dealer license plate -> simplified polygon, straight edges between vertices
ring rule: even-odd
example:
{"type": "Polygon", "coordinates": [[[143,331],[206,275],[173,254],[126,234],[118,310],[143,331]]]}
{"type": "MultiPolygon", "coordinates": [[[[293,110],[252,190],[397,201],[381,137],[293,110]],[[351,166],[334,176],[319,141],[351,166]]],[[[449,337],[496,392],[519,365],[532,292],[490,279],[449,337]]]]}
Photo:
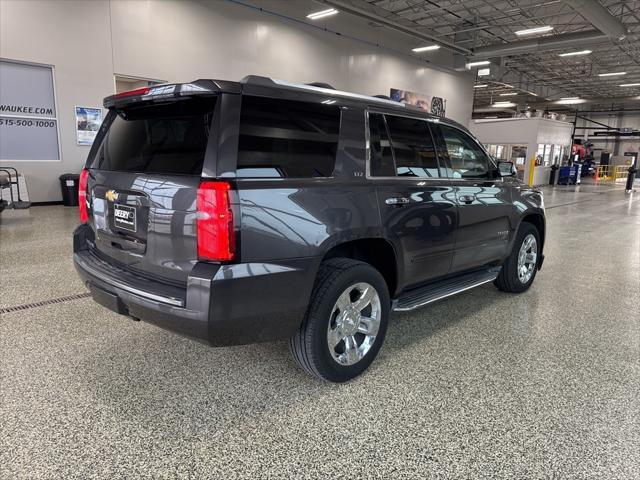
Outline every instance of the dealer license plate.
{"type": "Polygon", "coordinates": [[[119,228],[132,232],[136,232],[136,208],[124,205],[115,204],[113,205],[114,209],[114,225],[119,228]]]}

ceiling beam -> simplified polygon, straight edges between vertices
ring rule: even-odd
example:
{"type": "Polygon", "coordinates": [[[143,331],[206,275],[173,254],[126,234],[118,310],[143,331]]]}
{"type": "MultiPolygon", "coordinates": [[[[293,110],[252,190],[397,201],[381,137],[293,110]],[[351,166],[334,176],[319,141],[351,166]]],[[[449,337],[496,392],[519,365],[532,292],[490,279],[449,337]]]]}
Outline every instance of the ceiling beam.
{"type": "MultiPolygon", "coordinates": [[[[615,97],[613,98],[609,97],[593,98],[585,99],[583,103],[577,104],[560,104],[553,102],[547,102],[550,109],[551,108],[567,108],[565,107],[574,108],[578,108],[584,105],[605,104],[619,104],[626,105],[637,104],[640,100],[640,96],[633,97],[615,97]]],[[[536,102],[532,102],[533,105],[536,102]]]]}
{"type": "Polygon", "coordinates": [[[585,19],[591,23],[597,29],[611,38],[611,39],[620,40],[624,39],[628,33],[628,29],[605,8],[596,0],[564,0],[564,2],[572,8],[585,19]]]}
{"type": "MultiPolygon", "coordinates": [[[[640,105],[640,97],[636,96],[637,97],[619,97],[611,98],[607,97],[587,99],[581,103],[577,104],[561,104],[554,101],[550,102],[543,99],[531,99],[526,102],[530,107],[538,109],[558,110],[569,109],[579,109],[583,106],[601,104],[619,104],[627,106],[633,106],[640,105]]],[[[489,104],[478,104],[474,111],[482,112],[489,107],[489,104]]]]}
{"type": "Polygon", "coordinates": [[[564,96],[568,96],[567,91],[562,89],[558,89],[556,85],[542,85],[537,79],[525,74],[506,67],[495,69],[492,66],[492,75],[500,83],[513,86],[515,90],[522,92],[532,93],[536,96],[531,95],[526,97],[526,101],[529,102],[544,100],[548,98],[559,98],[564,96]]]}
{"type": "Polygon", "coordinates": [[[565,48],[582,47],[587,45],[608,42],[610,41],[609,37],[600,31],[596,30],[555,35],[500,44],[494,44],[480,47],[473,49],[473,58],[487,58],[521,54],[530,52],[565,48]]]}

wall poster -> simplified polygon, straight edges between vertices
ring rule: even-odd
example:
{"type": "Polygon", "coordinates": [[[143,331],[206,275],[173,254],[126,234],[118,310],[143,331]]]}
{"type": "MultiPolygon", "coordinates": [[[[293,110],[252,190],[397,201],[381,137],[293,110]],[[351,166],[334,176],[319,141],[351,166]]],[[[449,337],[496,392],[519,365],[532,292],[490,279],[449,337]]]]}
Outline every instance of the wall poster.
{"type": "Polygon", "coordinates": [[[102,109],[98,108],[75,106],[76,131],[77,143],[79,145],[92,145],[102,122],[102,109]]]}
{"type": "Polygon", "coordinates": [[[57,113],[53,79],[53,70],[51,66],[32,64],[0,59],[0,131],[0,160],[20,161],[39,160],[60,160],[57,113]]]}
{"type": "Polygon", "coordinates": [[[390,89],[390,98],[393,100],[415,106],[429,113],[440,116],[445,116],[446,108],[446,100],[442,98],[404,90],[394,89],[390,89]]]}

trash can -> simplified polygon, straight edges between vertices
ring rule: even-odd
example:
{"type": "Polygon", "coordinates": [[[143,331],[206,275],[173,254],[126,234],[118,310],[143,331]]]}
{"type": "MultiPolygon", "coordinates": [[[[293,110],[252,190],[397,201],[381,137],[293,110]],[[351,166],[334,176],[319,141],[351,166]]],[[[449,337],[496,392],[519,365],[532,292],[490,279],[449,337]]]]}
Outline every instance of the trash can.
{"type": "Polygon", "coordinates": [[[79,174],[64,174],[59,177],[60,181],[63,203],[66,206],[78,206],[79,174]]]}
{"type": "Polygon", "coordinates": [[[578,170],[577,166],[564,166],[559,168],[559,178],[557,184],[562,185],[567,185],[576,184],[577,180],[577,176],[578,170]]]}

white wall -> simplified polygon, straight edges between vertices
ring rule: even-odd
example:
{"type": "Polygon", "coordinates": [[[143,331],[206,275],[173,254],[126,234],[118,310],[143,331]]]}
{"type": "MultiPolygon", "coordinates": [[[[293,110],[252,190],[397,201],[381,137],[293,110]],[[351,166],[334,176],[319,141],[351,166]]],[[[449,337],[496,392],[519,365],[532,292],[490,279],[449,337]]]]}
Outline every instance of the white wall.
{"type": "Polygon", "coordinates": [[[555,120],[545,119],[538,119],[538,127],[537,143],[542,144],[549,144],[565,146],[571,145],[571,137],[573,130],[573,125],[568,122],[563,122],[555,120]]]}
{"type": "MultiPolygon", "coordinates": [[[[485,143],[539,143],[565,145],[570,145],[571,135],[573,127],[571,123],[541,118],[510,118],[508,119],[476,120],[469,122],[469,128],[479,140],[485,143]]],[[[529,153],[534,156],[535,152],[529,153]]]]}
{"type": "MultiPolygon", "coordinates": [[[[511,143],[532,144],[536,142],[537,136],[537,119],[530,118],[528,119],[525,118],[521,119],[474,120],[469,122],[469,128],[480,141],[485,144],[492,143],[498,144],[503,143],[511,143]]],[[[527,155],[531,155],[530,151],[527,155]]]]}
{"type": "MultiPolygon", "coordinates": [[[[60,199],[58,176],[62,173],[79,171],[90,148],[75,145],[74,105],[101,106],[103,97],[114,92],[114,74],[151,78],[161,78],[171,82],[187,81],[199,78],[239,79],[248,74],[265,75],[297,82],[325,81],[340,89],[366,94],[389,94],[389,88],[399,88],[444,97],[447,101],[447,116],[466,124],[471,115],[473,77],[468,74],[444,71],[397,52],[297,23],[221,0],[202,1],[158,0],[79,1],[69,0],[0,0],[0,58],[54,65],[62,154],[60,162],[22,162],[17,166],[26,173],[32,201],[54,201],[60,199]]],[[[398,44],[398,37],[389,34],[389,38],[398,44]]]]}
{"type": "Polygon", "coordinates": [[[74,105],[102,107],[102,98],[114,88],[112,63],[110,58],[109,3],[102,2],[0,1],[0,57],[8,59],[53,65],[56,93],[60,142],[62,161],[16,162],[1,162],[14,166],[26,175],[31,201],[55,201],[61,199],[58,177],[62,173],[78,171],[86,158],[89,147],[76,145],[74,105]]]}

